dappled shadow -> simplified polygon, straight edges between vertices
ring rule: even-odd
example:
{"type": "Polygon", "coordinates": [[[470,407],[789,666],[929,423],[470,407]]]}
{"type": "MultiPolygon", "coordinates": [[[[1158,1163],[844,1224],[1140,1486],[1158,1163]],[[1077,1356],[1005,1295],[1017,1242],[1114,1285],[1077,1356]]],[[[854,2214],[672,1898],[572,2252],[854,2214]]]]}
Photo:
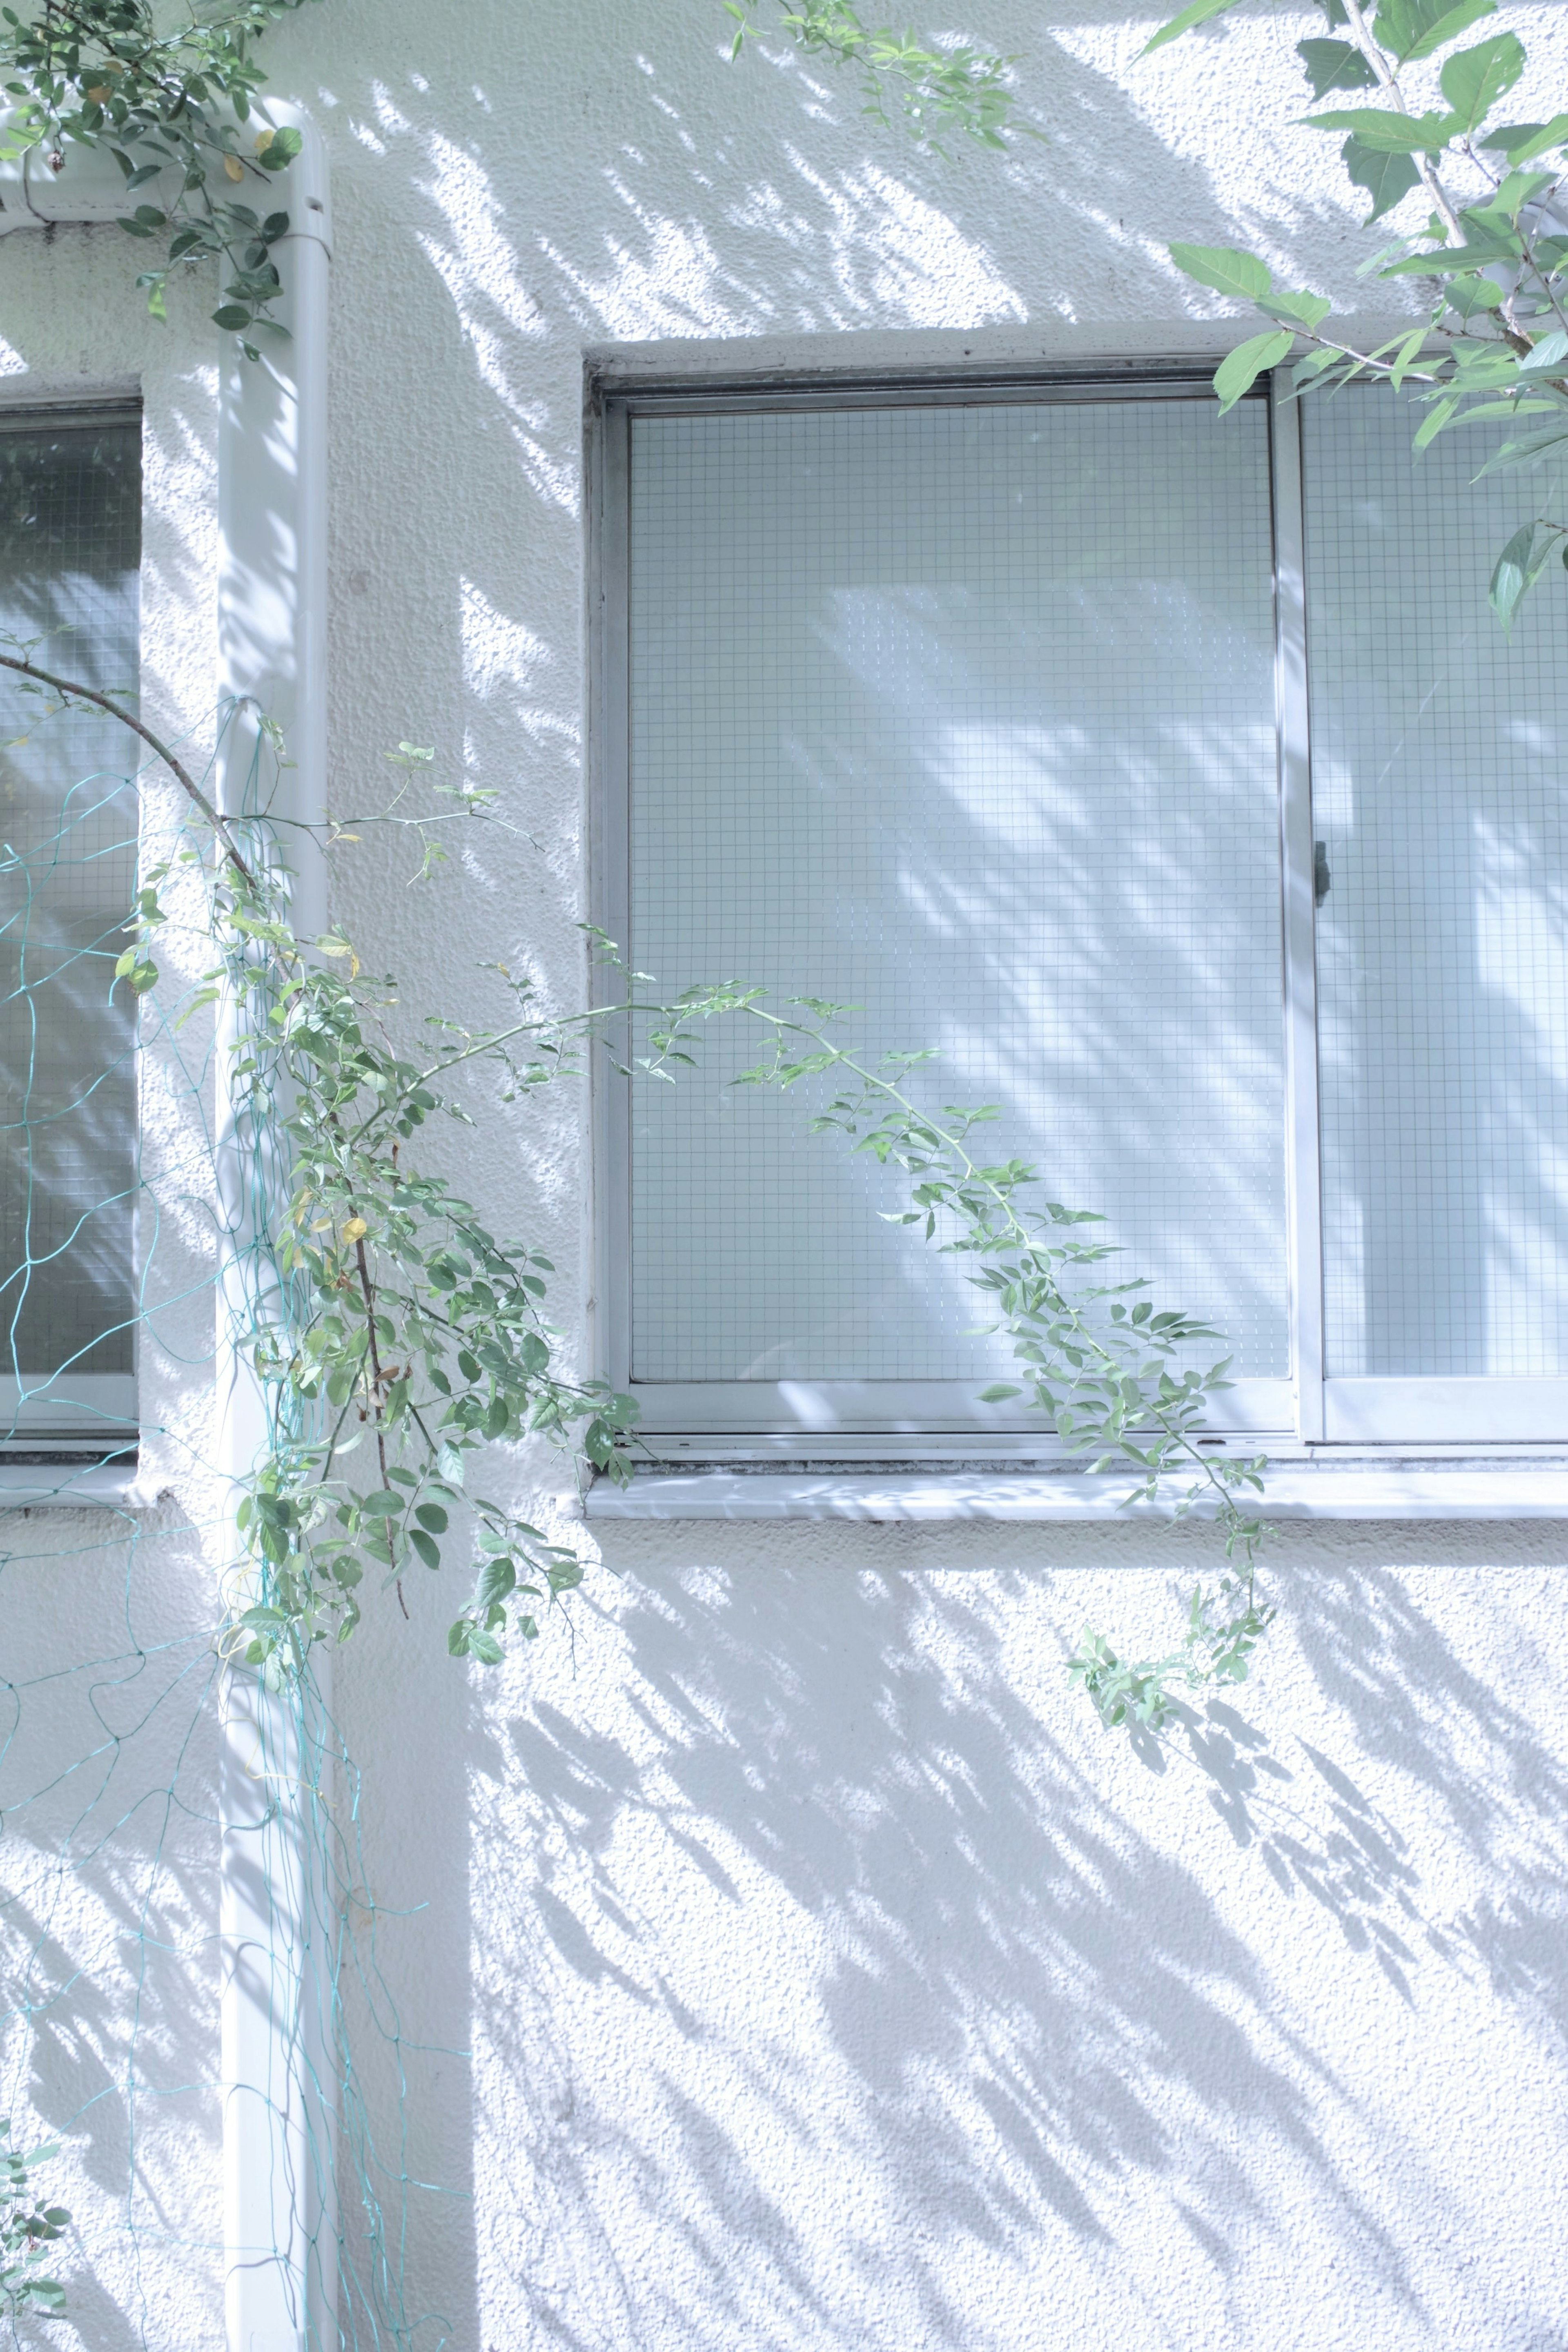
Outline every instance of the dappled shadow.
{"type": "MultiPolygon", "coordinates": [[[[561,1693],[493,1726],[486,1832],[526,1822],[531,1860],[509,1887],[486,1870],[486,1935],[524,1970],[484,2007],[483,2036],[527,2115],[531,2205],[573,2249],[546,2261],[534,2305],[544,2340],[578,2345],[1017,2345],[1007,2322],[976,2326],[977,2281],[1093,2277],[1097,2332],[1172,2263],[1195,2310],[1222,2281],[1279,2280],[1305,2240],[1335,2250],[1336,2283],[1313,2291],[1325,2331],[1342,2292],[1372,2298],[1422,2343],[1479,2341],[1441,2308],[1448,2266],[1398,2144],[1380,2066],[1365,2076],[1337,2015],[1372,2006],[1392,2043],[1456,2000],[1531,2014],[1561,1999],[1563,1977],[1533,1902],[1562,1901],[1561,1765],[1529,1719],[1488,1696],[1408,1596],[1374,1688],[1336,1686],[1332,1570],[1289,1573],[1306,1660],[1326,1683],[1322,1705],[1270,1704],[1261,1727],[1228,1699],[1192,1706],[1141,1762],[1099,1732],[1061,1676],[1070,1579],[1029,1566],[1021,1530],[946,1542],[883,1531],[704,1535],[706,1568],[673,1569],[670,1538],[617,1529],[612,1559],[645,1584],[623,1619],[626,1683],[612,1700],[598,1669],[587,1705],[561,1693]],[[1394,1790],[1377,1724],[1451,1689],[1454,1734],[1399,1751],[1394,1790]],[[1520,1846],[1535,1847],[1534,1879],[1511,1884],[1520,1846]],[[1463,1859],[1437,1859],[1457,1830],[1463,1859]]],[[[1511,2347],[1534,2340],[1479,2286],[1463,2324],[1511,2347]]],[[[1371,1649],[1402,1577],[1371,1578],[1371,1649]]],[[[1211,2342],[1255,2339],[1217,2311],[1211,2342]]]]}

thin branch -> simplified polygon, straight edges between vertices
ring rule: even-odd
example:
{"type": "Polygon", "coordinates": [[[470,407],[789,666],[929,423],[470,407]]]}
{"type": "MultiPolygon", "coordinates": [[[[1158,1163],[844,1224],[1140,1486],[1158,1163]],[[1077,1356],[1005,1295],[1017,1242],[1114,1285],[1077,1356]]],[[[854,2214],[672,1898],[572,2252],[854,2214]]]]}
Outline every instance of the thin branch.
{"type": "MultiPolygon", "coordinates": [[[[1396,71],[1389,67],[1386,58],[1366,26],[1359,0],[1343,0],[1346,15],[1358,47],[1385,91],[1400,112],[1408,115],[1409,109],[1399,87],[1396,71]]],[[[1429,160],[1423,154],[1415,158],[1417,173],[1450,233],[1462,245],[1466,239],[1459,220],[1429,160]]]]}
{"type": "Polygon", "coordinates": [[[252,890],[256,887],[255,878],[234,842],[225,819],[197,786],[173,751],[139,719],[121,708],[111,697],[76,682],[66,680],[25,659],[0,653],[0,665],[69,697],[86,701],[104,710],[145,741],[172,772],[191,801],[214,829],[229,859],[252,890]]]}

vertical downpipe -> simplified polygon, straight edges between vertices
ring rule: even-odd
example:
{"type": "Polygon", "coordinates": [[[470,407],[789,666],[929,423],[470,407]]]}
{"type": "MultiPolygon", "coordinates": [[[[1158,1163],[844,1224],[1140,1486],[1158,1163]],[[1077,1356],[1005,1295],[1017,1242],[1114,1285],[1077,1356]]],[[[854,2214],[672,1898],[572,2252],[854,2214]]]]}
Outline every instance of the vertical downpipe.
{"type": "MultiPolygon", "coordinates": [[[[313,1654],[314,1688],[269,1696],[243,1664],[225,1670],[222,1728],[221,2013],[226,2352],[338,2352],[333,1903],[325,1866],[330,1849],[330,1667],[324,1645],[313,1654]]],[[[290,234],[275,250],[284,291],[277,311],[289,339],[260,336],[261,362],[225,361],[220,415],[220,689],[233,709],[219,753],[219,802],[261,858],[286,863],[293,876],[293,929],[303,942],[327,927],[319,831],[324,810],[326,749],[326,354],[330,227],[320,134],[302,112],[277,105],[259,122],[299,129],[305,145],[279,181],[275,203],[290,213],[290,234]],[[263,714],[284,731],[287,763],[280,767],[256,723],[263,714]]],[[[288,1173],[274,1121],[260,1116],[230,1076],[244,1012],[232,997],[219,1006],[217,1151],[221,1238],[217,1306],[217,1464],[225,1481],[229,1559],[243,1557],[232,1518],[243,1484],[267,1443],[267,1404],[248,1353],[257,1327],[288,1316],[270,1247],[274,1212],[288,1173]]]]}

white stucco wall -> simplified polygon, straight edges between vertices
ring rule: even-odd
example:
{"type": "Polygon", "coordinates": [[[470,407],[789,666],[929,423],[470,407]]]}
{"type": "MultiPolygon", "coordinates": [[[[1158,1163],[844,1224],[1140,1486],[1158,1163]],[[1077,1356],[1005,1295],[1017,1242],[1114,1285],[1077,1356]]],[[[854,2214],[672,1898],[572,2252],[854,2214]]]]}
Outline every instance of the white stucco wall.
{"type": "MultiPolygon", "coordinates": [[[[1255,1685],[1145,1752],[1103,1733],[1061,1672],[1082,1621],[1151,1629],[1211,1550],[1198,1529],[614,1527],[564,1640],[482,1676],[445,1658],[446,1584],[376,1612],[339,1664],[340,1715],[363,1773],[360,1823],[411,2098],[400,2156],[386,2052],[367,2040],[366,2082],[390,2166],[434,2187],[411,2200],[408,2303],[420,2350],[1018,2352],[1108,2346],[1544,2352],[1568,2342],[1563,2049],[1568,1527],[1294,1528],[1271,1555],[1282,1620],[1255,1685]]],[[[1368,239],[1324,142],[1282,127],[1302,106],[1291,46],[1316,16],[1247,9],[1158,59],[1134,62],[1153,18],[1104,0],[1043,15],[996,0],[960,28],[1010,51],[1044,143],[944,162],[861,120],[853,84],[812,74],[770,40],[731,70],[716,4],[654,10],[324,0],[269,37],[275,82],[316,110],[334,172],[332,803],[340,813],[384,799],[383,750],[407,737],[497,793],[511,831],[474,829],[443,877],[410,891],[407,857],[374,839],[336,854],[337,911],[418,1007],[482,1008],[484,960],[533,968],[559,1003],[580,994],[584,854],[581,454],[584,356],[651,370],[1222,350],[1225,322],[1162,258],[1166,238],[1260,241],[1301,282],[1352,298],[1368,239]]],[[[50,1965],[93,1975],[12,2083],[47,2126],[68,2125],[77,2338],[105,2352],[219,2342],[211,1736],[195,1728],[152,1947],[135,1930],[173,1748],[172,1711],[122,1748],[119,1839],[49,1895],[50,1965]],[[140,1998],[155,2099],[138,2111],[149,2187],[125,2235],[124,2053],[140,1998]]],[[[0,395],[25,400],[140,383],[148,413],[148,683],[166,723],[199,726],[213,697],[213,349],[194,288],[159,331],[139,315],[132,250],[108,231],[0,243],[0,395]]],[[[492,1109],[461,1161],[475,1198],[572,1269],[587,1267],[584,1103],[567,1090],[523,1110],[492,1109]]],[[[120,1642],[126,1556],[109,1521],[9,1526],[0,1547],[63,1555],[0,1577],[8,1671],[120,1642]]],[[[207,1493],[178,1436],[151,1441],[136,1632],[200,1657],[212,1620],[207,1493]]],[[[198,1315],[149,1355],[150,1418],[193,1436],[205,1409],[198,1315]]],[[[1551,74],[1516,94],[1520,118],[1549,111],[1568,49],[1557,8],[1519,12],[1551,74]]],[[[189,1115],[148,1089],[149,1147],[162,1168],[190,1160],[189,1115]]],[[[29,1696],[41,1755],[81,1746],[79,1701],[29,1696]]],[[[20,1817],[6,1871],[56,1832],[59,1808],[20,1817]]],[[[563,1477],[518,1457],[515,1488],[549,1511],[563,1477]]],[[[568,1276],[561,1312],[580,1328],[587,1280],[568,1276]]]]}

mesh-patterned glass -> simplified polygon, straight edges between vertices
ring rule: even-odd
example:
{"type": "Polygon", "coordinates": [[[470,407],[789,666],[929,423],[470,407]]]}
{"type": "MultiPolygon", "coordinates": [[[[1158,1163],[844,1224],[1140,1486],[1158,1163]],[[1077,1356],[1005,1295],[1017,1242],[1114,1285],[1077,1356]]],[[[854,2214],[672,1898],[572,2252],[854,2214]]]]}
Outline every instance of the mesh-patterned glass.
{"type": "MultiPolygon", "coordinates": [[[[110,987],[135,882],[136,800],[122,780],[135,762],[130,736],[110,718],[80,711],[47,716],[45,702],[0,672],[0,1375],[34,1389],[53,1372],[125,1373],[132,1370],[134,1131],[133,1018],[125,987],[110,987]]],[[[135,689],[138,677],[141,438],[135,424],[13,430],[0,423],[0,630],[6,640],[38,641],[32,658],[57,673],[102,689],[135,689]]]]}
{"type": "MultiPolygon", "coordinates": [[[[995,1146],[1039,1165],[1042,1197],[1103,1212],[1125,1265],[1227,1329],[1244,1373],[1279,1377],[1287,1368],[1279,862],[1267,417],[1258,404],[1220,421],[1207,399],[1154,398],[1067,404],[639,418],[632,425],[631,556],[631,945],[637,964],[672,983],[737,978],[855,1003],[843,1030],[869,1052],[935,1045],[944,1058],[916,1080],[928,1100],[998,1104],[995,1146]]],[[[633,1091],[632,1377],[639,1380],[967,1380],[1009,1360],[970,1329],[985,1318],[961,1266],[876,1215],[902,1204],[895,1178],[808,1131],[805,1101],[724,1085],[759,1048],[736,1028],[710,1037],[698,1073],[633,1091]]]]}
{"type": "Polygon", "coordinates": [[[1568,678],[1562,656],[1563,593],[1545,581],[1506,639],[1486,603],[1492,563],[1522,517],[1541,511],[1542,483],[1512,473],[1473,481],[1493,444],[1474,431],[1442,436],[1419,458],[1410,449],[1419,410],[1371,388],[1303,404],[1314,832],[1324,844],[1331,885],[1318,923],[1328,1371],[1340,1376],[1552,1375],[1568,1372],[1568,678]]]}

